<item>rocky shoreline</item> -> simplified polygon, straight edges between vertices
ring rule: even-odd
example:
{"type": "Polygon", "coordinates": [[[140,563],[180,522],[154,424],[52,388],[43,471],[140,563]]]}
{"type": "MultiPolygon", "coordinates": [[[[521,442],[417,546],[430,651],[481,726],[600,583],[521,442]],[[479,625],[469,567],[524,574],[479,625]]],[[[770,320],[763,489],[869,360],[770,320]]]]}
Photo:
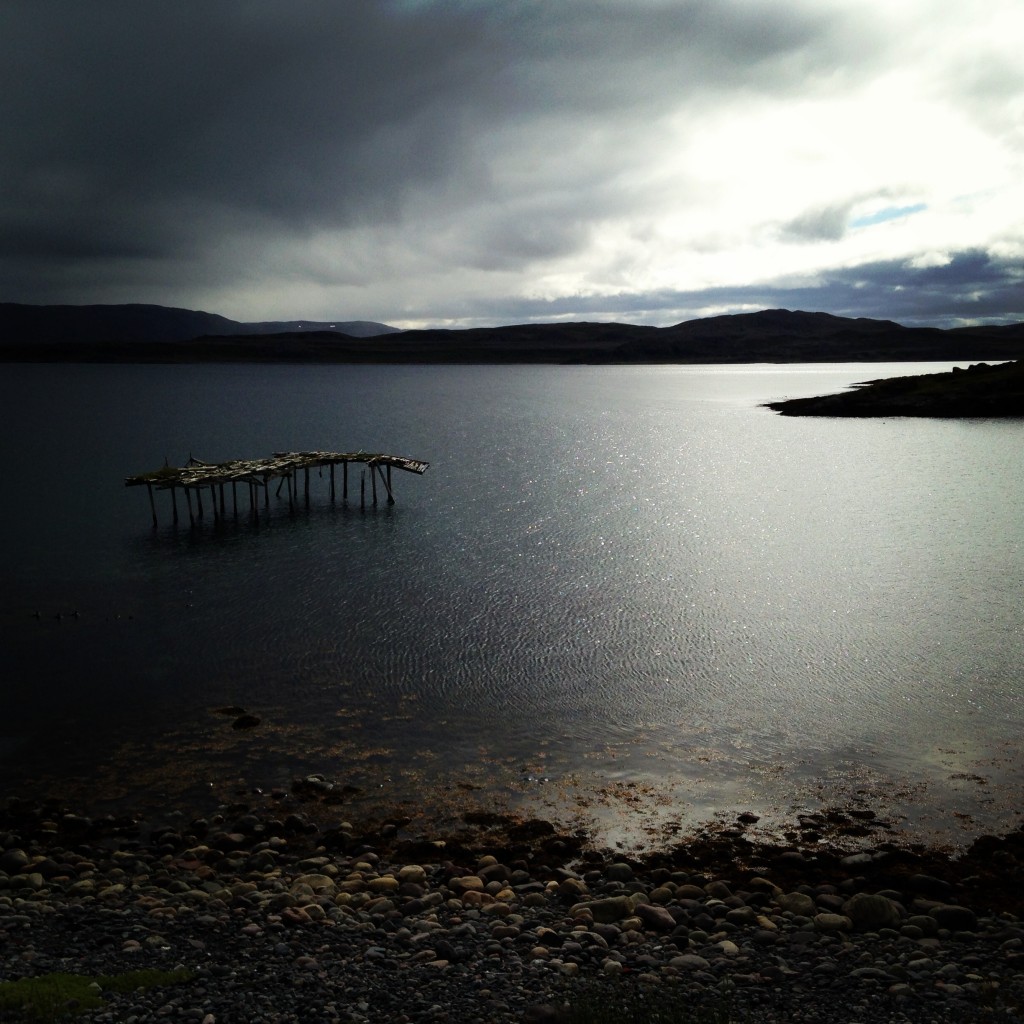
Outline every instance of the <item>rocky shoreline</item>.
{"type": "Polygon", "coordinates": [[[890,843],[867,811],[836,810],[802,817],[782,844],[759,842],[750,831],[757,817],[750,813],[640,858],[589,848],[581,835],[563,834],[548,822],[475,812],[458,832],[434,836],[410,835],[402,818],[363,831],[314,799],[295,808],[237,803],[205,818],[173,817],[159,825],[127,815],[90,818],[57,803],[10,800],[0,814],[0,981],[64,972],[107,976],[147,968],[190,971],[188,983],[111,996],[104,1006],[74,1019],[101,1022],[360,1022],[533,1022],[585,1020],[572,1009],[598,997],[608,1008],[624,997],[648,1006],[728,1007],[723,1020],[828,1022],[1020,1020],[1024,1003],[1024,832],[979,839],[962,855],[890,843]]]}
{"type": "Polygon", "coordinates": [[[782,400],[765,404],[767,408],[789,416],[863,417],[889,417],[898,416],[968,418],[1024,417],[1024,362],[1017,360],[998,364],[976,363],[964,369],[958,367],[948,372],[867,381],[839,394],[782,400]]]}

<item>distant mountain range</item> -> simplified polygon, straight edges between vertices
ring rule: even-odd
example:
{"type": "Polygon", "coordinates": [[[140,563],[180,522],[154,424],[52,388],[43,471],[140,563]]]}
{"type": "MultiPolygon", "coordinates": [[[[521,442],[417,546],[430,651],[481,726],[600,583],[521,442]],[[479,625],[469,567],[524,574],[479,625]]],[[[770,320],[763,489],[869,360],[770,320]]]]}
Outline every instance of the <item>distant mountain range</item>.
{"type": "Polygon", "coordinates": [[[326,323],[309,321],[240,323],[214,314],[149,305],[93,306],[37,306],[0,303],[0,361],[155,362],[528,363],[706,363],[944,360],[1012,360],[1024,357],[1024,324],[948,329],[906,327],[892,321],[840,317],[825,313],[778,310],[698,319],[663,328],[614,323],[544,323],[473,329],[400,331],[384,324],[363,321],[326,323]]]}
{"type": "Polygon", "coordinates": [[[31,305],[0,302],[0,345],[12,342],[41,343],[176,342],[187,341],[203,336],[259,336],[274,334],[336,331],[352,337],[364,337],[398,332],[397,328],[369,321],[327,322],[299,321],[269,322],[237,322],[216,314],[149,304],[103,305],[31,305]]]}

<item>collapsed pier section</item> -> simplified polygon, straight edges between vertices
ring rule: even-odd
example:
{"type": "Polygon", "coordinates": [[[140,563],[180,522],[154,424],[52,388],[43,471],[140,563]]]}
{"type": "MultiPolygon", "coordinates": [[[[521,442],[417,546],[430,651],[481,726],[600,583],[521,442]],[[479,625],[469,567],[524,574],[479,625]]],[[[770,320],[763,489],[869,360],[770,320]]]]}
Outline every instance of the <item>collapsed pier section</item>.
{"type": "Polygon", "coordinates": [[[277,452],[271,458],[210,463],[190,457],[184,467],[165,466],[158,470],[125,478],[125,487],[145,486],[148,492],[154,529],[158,524],[154,491],[170,491],[174,524],[179,523],[178,488],[184,493],[191,525],[204,516],[203,494],[208,490],[215,520],[225,517],[227,503],[225,489],[230,484],[233,516],[238,515],[238,486],[248,487],[250,513],[258,522],[261,487],[264,509],[269,510],[271,481],[278,480],[276,496],[286,487],[290,509],[298,502],[299,474],[303,474],[304,501],[308,507],[310,499],[310,470],[329,469],[331,501],[336,499],[336,467],[341,466],[342,500],[347,502],[349,495],[349,464],[360,464],[360,507],[365,509],[367,500],[367,471],[369,476],[372,506],[378,505],[378,481],[389,505],[395,504],[391,472],[393,468],[422,475],[430,465],[425,461],[379,453],[305,452],[277,452]]]}

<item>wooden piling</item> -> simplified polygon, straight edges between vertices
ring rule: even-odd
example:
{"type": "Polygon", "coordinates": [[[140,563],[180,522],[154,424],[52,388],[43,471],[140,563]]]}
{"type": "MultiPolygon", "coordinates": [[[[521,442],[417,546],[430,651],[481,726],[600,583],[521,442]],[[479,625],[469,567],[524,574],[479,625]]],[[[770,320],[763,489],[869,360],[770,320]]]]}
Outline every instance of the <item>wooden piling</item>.
{"type": "Polygon", "coordinates": [[[377,467],[375,464],[371,463],[369,467],[370,471],[372,494],[372,503],[375,508],[377,505],[377,487],[376,483],[377,475],[376,471],[377,467]]]}
{"type": "Polygon", "coordinates": [[[178,525],[179,519],[178,508],[176,498],[176,488],[172,485],[170,489],[171,493],[173,516],[173,521],[174,525],[178,525]]]}
{"type": "Polygon", "coordinates": [[[309,468],[307,465],[304,470],[304,491],[305,503],[307,507],[309,506],[310,496],[310,487],[309,468]]]}
{"type": "Polygon", "coordinates": [[[153,494],[152,485],[147,482],[147,488],[152,516],[152,524],[154,529],[157,528],[158,524],[155,502],[153,494]]]}
{"type": "Polygon", "coordinates": [[[190,491],[188,487],[184,487],[184,491],[188,505],[190,525],[195,526],[195,517],[194,517],[190,491]]]}
{"type": "Polygon", "coordinates": [[[378,464],[375,468],[380,475],[382,483],[388,496],[387,501],[388,505],[395,505],[395,500],[391,489],[390,470],[388,466],[386,476],[383,468],[378,464]]]}
{"type": "Polygon", "coordinates": [[[198,511],[198,518],[203,518],[204,514],[204,509],[202,501],[202,487],[196,487],[196,491],[198,511]]]}
{"type": "Polygon", "coordinates": [[[330,495],[332,504],[335,500],[335,462],[330,462],[330,495]]]}
{"type": "Polygon", "coordinates": [[[360,508],[365,510],[365,470],[361,470],[360,481],[360,508]]]}
{"type": "Polygon", "coordinates": [[[348,497],[348,463],[346,460],[343,464],[343,501],[347,503],[348,497]]]}

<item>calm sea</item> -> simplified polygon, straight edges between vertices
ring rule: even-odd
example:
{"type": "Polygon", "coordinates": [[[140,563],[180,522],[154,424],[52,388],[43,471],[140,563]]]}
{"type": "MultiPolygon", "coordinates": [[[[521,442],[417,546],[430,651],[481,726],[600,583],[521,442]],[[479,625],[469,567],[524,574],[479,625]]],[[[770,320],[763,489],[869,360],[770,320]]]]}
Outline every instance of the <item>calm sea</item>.
{"type": "Polygon", "coordinates": [[[352,815],[394,808],[452,815],[473,804],[519,807],[589,823],[613,839],[653,838],[684,824],[752,809],[772,823],[833,802],[857,800],[916,833],[953,839],[1018,824],[1024,684],[1023,422],[788,419],[760,407],[771,399],[831,392],[863,379],[947,369],[950,364],[873,365],[694,367],[5,366],[3,374],[3,520],[1,792],[54,794],[85,802],[201,803],[315,772],[347,785],[352,815]],[[284,491],[257,525],[246,514],[173,527],[168,496],[158,495],[159,528],[152,529],[146,490],[123,487],[124,477],[194,456],[213,461],[308,449],[383,451],[431,462],[425,476],[395,473],[396,505],[360,510],[356,472],[349,504],[331,503],[327,478],[313,479],[311,503],[290,511],[284,491]],[[217,707],[242,706],[262,723],[242,732],[217,707]]]}

